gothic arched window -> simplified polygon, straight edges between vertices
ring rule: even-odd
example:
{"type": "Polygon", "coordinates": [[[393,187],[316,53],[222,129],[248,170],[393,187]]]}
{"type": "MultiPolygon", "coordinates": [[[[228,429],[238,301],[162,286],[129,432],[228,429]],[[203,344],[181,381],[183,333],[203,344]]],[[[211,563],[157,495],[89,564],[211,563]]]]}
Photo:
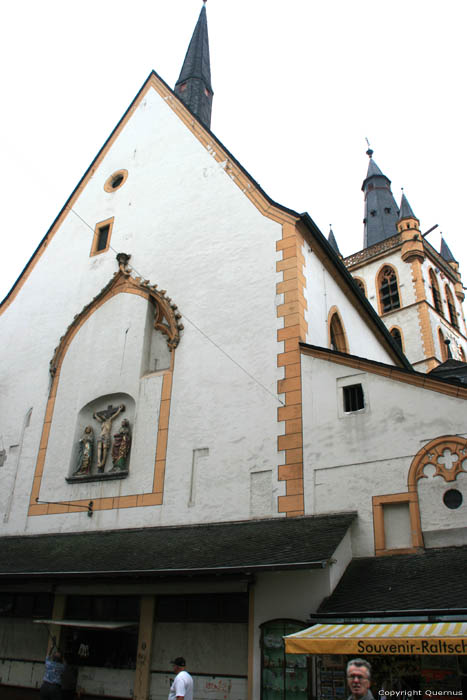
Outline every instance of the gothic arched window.
{"type": "Polygon", "coordinates": [[[329,327],[330,343],[331,349],[343,352],[348,352],[347,343],[343,326],[340,318],[338,313],[334,312],[331,317],[329,327]]]}
{"type": "Polygon", "coordinates": [[[359,288],[362,293],[366,296],[366,291],[364,281],[359,278],[354,278],[354,280],[356,284],[359,288]]]}
{"type": "Polygon", "coordinates": [[[459,330],[458,320],[457,318],[457,314],[454,301],[452,294],[448,286],[446,284],[445,288],[446,298],[449,312],[449,316],[451,323],[456,330],[459,330]]]}
{"type": "Polygon", "coordinates": [[[394,309],[400,308],[400,299],[396,274],[393,268],[386,264],[381,271],[379,277],[379,291],[381,310],[384,313],[394,309]]]}
{"type": "Polygon", "coordinates": [[[441,297],[437,280],[435,272],[430,268],[429,274],[432,292],[433,301],[436,311],[440,314],[444,316],[443,307],[441,297]]]}
{"type": "Polygon", "coordinates": [[[390,331],[390,333],[392,337],[402,351],[403,351],[403,345],[402,334],[399,328],[397,327],[393,327],[390,331]]]}
{"type": "Polygon", "coordinates": [[[448,360],[448,353],[447,344],[446,346],[444,335],[441,329],[438,329],[438,336],[440,347],[441,358],[443,362],[447,360],[448,360]]]}

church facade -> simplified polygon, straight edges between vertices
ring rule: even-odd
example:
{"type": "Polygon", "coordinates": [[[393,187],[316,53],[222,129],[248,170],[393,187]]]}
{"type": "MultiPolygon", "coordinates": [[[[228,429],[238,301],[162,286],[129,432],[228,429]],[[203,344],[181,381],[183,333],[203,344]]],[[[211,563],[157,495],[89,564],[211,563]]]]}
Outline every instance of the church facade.
{"type": "MultiPolygon", "coordinates": [[[[338,598],[354,567],[365,560],[375,582],[398,575],[387,571],[388,561],[419,572],[395,604],[410,610],[416,588],[421,608],[466,608],[462,591],[452,587],[439,605],[439,591],[420,591],[420,578],[431,577],[432,554],[441,551],[454,562],[464,561],[467,553],[465,383],[466,335],[457,265],[429,248],[410,209],[401,209],[389,248],[367,247],[371,255],[342,260],[311,219],[273,202],[209,129],[213,92],[210,79],[206,11],[203,6],[175,92],[153,71],[49,230],[1,308],[2,347],[1,400],[2,468],[0,574],[0,683],[4,697],[37,697],[50,635],[55,635],[78,670],[77,685],[82,697],[167,698],[173,658],[183,655],[195,680],[195,698],[242,700],[323,697],[315,659],[286,660],[281,636],[305,626],[311,612],[352,609],[352,601],[338,598]],[[425,320],[451,340],[451,377],[426,373],[445,358],[425,320]],[[373,304],[384,282],[390,301],[396,296],[387,266],[395,272],[400,307],[377,313],[373,304]],[[452,297],[440,312],[429,289],[432,268],[452,297]],[[402,328],[403,342],[389,330],[402,328]]],[[[370,580],[361,586],[363,599],[377,585],[370,580]]],[[[374,605],[390,604],[383,591],[374,605]]]]}

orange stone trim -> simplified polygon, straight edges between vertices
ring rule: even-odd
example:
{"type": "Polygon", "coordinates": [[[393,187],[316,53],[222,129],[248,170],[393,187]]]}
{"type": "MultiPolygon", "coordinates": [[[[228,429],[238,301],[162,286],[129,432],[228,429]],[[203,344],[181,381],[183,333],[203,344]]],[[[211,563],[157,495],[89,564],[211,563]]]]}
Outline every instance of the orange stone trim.
{"type": "Polygon", "coordinates": [[[283,352],[277,353],[277,366],[283,368],[284,378],[278,381],[277,390],[284,398],[284,405],[278,408],[278,422],[284,424],[285,431],[277,437],[277,447],[279,452],[284,452],[286,463],[278,466],[278,479],[285,482],[285,496],[278,496],[278,511],[292,518],[304,514],[303,453],[301,371],[300,351],[299,342],[305,340],[308,328],[305,317],[307,303],[304,292],[306,282],[303,271],[305,261],[302,251],[304,240],[296,226],[284,224],[282,228],[282,239],[276,242],[276,250],[281,253],[282,259],[276,263],[276,270],[282,273],[282,279],[276,284],[276,293],[284,295],[284,303],[277,307],[277,317],[283,319],[283,327],[277,331],[277,341],[283,344],[283,352]]]}
{"type": "MultiPolygon", "coordinates": [[[[425,358],[430,358],[436,355],[433,335],[433,330],[431,324],[428,305],[424,304],[419,304],[417,308],[420,329],[423,349],[425,358]]],[[[422,274],[421,260],[415,259],[409,264],[411,265],[412,279],[416,300],[417,302],[426,301],[426,292],[422,274]]],[[[427,371],[431,370],[439,364],[438,361],[427,359],[426,364],[427,371]]]]}
{"type": "Polygon", "coordinates": [[[423,472],[425,468],[428,464],[432,464],[436,469],[435,476],[439,476],[447,482],[455,481],[459,473],[466,472],[461,463],[467,459],[467,439],[459,436],[441,436],[427,443],[417,454],[412,462],[408,476],[408,488],[410,492],[416,493],[418,480],[423,478],[427,478],[423,472]],[[438,459],[443,457],[444,450],[448,450],[458,458],[450,470],[438,459]]]}
{"type": "Polygon", "coordinates": [[[88,500],[69,500],[69,505],[57,504],[37,504],[36,500],[39,496],[45,459],[62,364],[68,348],[78,331],[94,312],[116,294],[127,293],[139,295],[155,304],[155,327],[161,330],[160,326],[164,322],[168,345],[172,351],[170,369],[164,370],[160,405],[152,492],[118,497],[101,497],[93,500],[93,510],[106,510],[161,505],[163,501],[164,479],[174,364],[175,348],[179,341],[179,332],[184,328],[177,319],[181,316],[173,310],[177,307],[165,296],[165,292],[156,291],[157,285],[153,286],[139,278],[131,278],[122,266],[111,281],[102,291],[74,320],[56,348],[51,364],[52,384],[46,410],[31,493],[28,514],[30,516],[84,512],[79,506],[88,506],[88,500]]]}
{"type": "Polygon", "coordinates": [[[417,549],[424,546],[421,525],[418,497],[417,493],[409,492],[372,497],[375,552],[376,556],[383,555],[409,553],[417,551],[417,549]],[[409,510],[411,530],[412,548],[391,549],[387,549],[385,544],[384,521],[384,505],[393,503],[407,503],[409,506],[409,510]]]}
{"type": "Polygon", "coordinates": [[[331,324],[333,320],[334,316],[336,316],[340,325],[340,330],[343,332],[338,334],[338,341],[339,339],[344,347],[335,348],[342,352],[349,353],[349,346],[348,339],[344,324],[340,313],[337,306],[333,305],[328,313],[327,325],[328,337],[328,347],[331,348],[331,324]]]}
{"type": "Polygon", "coordinates": [[[102,254],[109,250],[113,227],[114,221],[114,216],[107,219],[99,222],[98,222],[95,227],[90,253],[90,257],[102,254]],[[106,226],[110,227],[109,228],[105,247],[97,251],[98,242],[100,230],[106,226]]]}

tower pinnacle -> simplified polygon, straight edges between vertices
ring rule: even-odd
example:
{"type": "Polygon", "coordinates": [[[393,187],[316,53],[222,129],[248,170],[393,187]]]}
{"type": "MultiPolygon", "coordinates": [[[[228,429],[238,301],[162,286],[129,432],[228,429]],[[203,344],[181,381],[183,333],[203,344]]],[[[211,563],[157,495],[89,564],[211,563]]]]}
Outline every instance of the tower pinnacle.
{"type": "Polygon", "coordinates": [[[367,174],[362,186],[365,197],[364,238],[364,248],[367,248],[397,234],[396,223],[398,219],[399,211],[390,187],[391,182],[381,171],[373,159],[373,150],[369,147],[366,153],[369,157],[369,162],[367,174]]]}
{"type": "Polygon", "coordinates": [[[203,5],[187,51],[180,75],[174,89],[175,93],[190,110],[206,127],[210,129],[213,91],[211,85],[210,62],[206,7],[206,0],[203,0],[203,5]]]}

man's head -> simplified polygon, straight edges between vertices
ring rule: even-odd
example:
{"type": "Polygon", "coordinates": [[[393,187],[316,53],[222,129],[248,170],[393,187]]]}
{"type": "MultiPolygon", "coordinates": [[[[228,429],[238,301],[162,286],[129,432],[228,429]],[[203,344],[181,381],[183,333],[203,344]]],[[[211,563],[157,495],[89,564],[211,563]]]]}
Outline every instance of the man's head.
{"type": "Polygon", "coordinates": [[[173,666],[174,672],[178,673],[183,670],[185,669],[186,663],[184,657],[176,657],[175,659],[170,662],[173,666]]]}
{"type": "Polygon", "coordinates": [[[347,667],[347,680],[350,691],[353,697],[357,699],[362,698],[366,695],[369,690],[371,681],[371,666],[365,659],[357,658],[348,662],[347,667]]]}

